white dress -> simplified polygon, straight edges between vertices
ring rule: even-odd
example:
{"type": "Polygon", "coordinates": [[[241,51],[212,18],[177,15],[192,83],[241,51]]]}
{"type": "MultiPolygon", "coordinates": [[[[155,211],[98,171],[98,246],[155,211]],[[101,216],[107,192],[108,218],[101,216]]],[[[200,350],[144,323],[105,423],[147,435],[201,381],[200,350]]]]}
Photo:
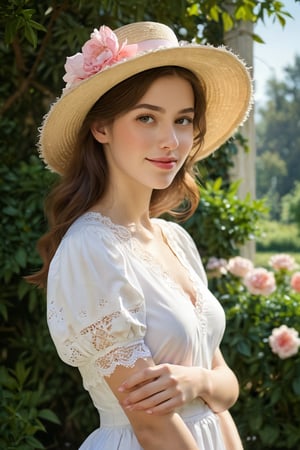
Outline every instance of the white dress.
{"type": "MultiPolygon", "coordinates": [[[[151,356],[156,364],[165,363],[211,368],[212,357],[222,338],[225,326],[225,314],[220,304],[208,289],[203,267],[194,242],[188,234],[180,225],[160,219],[152,219],[153,223],[159,226],[171,249],[188,272],[197,296],[195,307],[185,292],[161,267],[160,262],[147,253],[126,227],[113,224],[110,219],[98,213],[88,212],[75,221],[65,235],[51,263],[48,277],[47,300],[48,310],[47,314],[49,329],[59,355],[64,362],[77,367],[82,375],[83,383],[100,415],[100,427],[88,436],[79,450],[142,450],[135,436],[130,423],[104,378],[112,373],[117,365],[132,366],[138,358],[151,356]]],[[[201,450],[225,450],[216,416],[200,398],[181,408],[178,412],[190,430],[201,450]]]]}

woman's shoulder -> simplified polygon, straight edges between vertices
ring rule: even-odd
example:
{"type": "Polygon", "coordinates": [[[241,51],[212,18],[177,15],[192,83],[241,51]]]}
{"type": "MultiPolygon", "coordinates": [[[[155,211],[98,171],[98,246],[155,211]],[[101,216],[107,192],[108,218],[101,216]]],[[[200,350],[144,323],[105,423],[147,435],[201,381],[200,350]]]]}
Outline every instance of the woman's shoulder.
{"type": "Polygon", "coordinates": [[[128,240],[130,237],[130,232],[125,226],[114,224],[109,217],[105,216],[98,212],[92,211],[88,211],[80,216],[74,221],[65,234],[64,238],[68,238],[71,236],[77,235],[99,233],[103,237],[109,236],[110,240],[114,238],[121,240],[128,240]]]}
{"type": "Polygon", "coordinates": [[[105,217],[98,213],[91,212],[87,212],[75,220],[69,228],[60,243],[52,260],[51,265],[52,270],[58,266],[67,265],[68,267],[75,264],[80,264],[85,267],[93,265],[100,267],[112,266],[120,270],[123,265],[126,254],[123,243],[129,239],[128,231],[123,227],[114,225],[109,218],[105,217]]]}

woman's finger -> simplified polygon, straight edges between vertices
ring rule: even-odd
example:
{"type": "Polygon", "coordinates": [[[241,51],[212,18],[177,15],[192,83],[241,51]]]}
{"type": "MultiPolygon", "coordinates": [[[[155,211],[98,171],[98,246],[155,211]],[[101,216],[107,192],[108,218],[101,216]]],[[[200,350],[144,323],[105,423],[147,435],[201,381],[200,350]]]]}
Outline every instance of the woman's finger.
{"type": "Polygon", "coordinates": [[[159,366],[153,366],[155,367],[150,367],[143,370],[137,372],[132,375],[122,383],[118,389],[120,392],[124,392],[124,391],[133,389],[137,386],[139,386],[149,382],[160,376],[161,370],[159,366]]]}
{"type": "Polygon", "coordinates": [[[137,388],[130,392],[123,402],[123,405],[135,404],[140,403],[144,400],[155,397],[155,395],[167,390],[168,386],[165,380],[160,377],[137,388]]]}
{"type": "MultiPolygon", "coordinates": [[[[159,405],[163,403],[168,402],[172,396],[172,393],[167,390],[165,390],[156,393],[150,397],[146,398],[139,402],[135,403],[128,403],[125,405],[125,409],[127,409],[131,411],[134,410],[148,410],[154,408],[159,405]]],[[[124,407],[124,402],[123,405],[124,407]]]]}

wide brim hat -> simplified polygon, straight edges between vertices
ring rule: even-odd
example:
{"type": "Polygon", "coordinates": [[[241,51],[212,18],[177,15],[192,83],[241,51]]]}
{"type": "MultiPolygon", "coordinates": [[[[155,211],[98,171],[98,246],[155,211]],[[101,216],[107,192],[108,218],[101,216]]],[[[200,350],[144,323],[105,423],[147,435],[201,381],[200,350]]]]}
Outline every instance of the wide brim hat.
{"type": "Polygon", "coordinates": [[[191,43],[179,43],[173,31],[164,24],[152,22],[135,22],[112,31],[105,25],[91,35],[91,40],[82,47],[82,52],[67,59],[65,80],[67,84],[60,98],[54,103],[45,117],[40,131],[39,146],[40,156],[51,170],[60,174],[64,173],[72,156],[82,124],[89,110],[102,95],[122,81],[140,72],[153,68],[165,66],[177,66],[185,68],[194,73],[205,87],[207,103],[206,117],[207,129],[202,146],[196,157],[197,161],[206,157],[218,148],[230,137],[247,118],[252,102],[252,85],[249,71],[244,62],[236,55],[224,47],[216,47],[191,43]]]}

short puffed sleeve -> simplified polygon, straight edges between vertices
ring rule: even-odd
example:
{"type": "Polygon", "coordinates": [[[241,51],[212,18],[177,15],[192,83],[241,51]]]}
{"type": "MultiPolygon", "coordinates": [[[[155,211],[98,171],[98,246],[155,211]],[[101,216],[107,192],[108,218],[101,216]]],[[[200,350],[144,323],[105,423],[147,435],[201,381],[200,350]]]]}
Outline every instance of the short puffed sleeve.
{"type": "Polygon", "coordinates": [[[143,293],[124,251],[118,242],[114,242],[111,236],[95,226],[87,226],[66,235],[52,259],[48,276],[47,289],[47,319],[50,332],[58,353],[62,360],[68,364],[81,368],[89,363],[97,368],[97,373],[104,376],[109,376],[114,370],[117,365],[132,366],[138,358],[152,356],[144,341],[146,329],[145,306],[143,293]]]}

